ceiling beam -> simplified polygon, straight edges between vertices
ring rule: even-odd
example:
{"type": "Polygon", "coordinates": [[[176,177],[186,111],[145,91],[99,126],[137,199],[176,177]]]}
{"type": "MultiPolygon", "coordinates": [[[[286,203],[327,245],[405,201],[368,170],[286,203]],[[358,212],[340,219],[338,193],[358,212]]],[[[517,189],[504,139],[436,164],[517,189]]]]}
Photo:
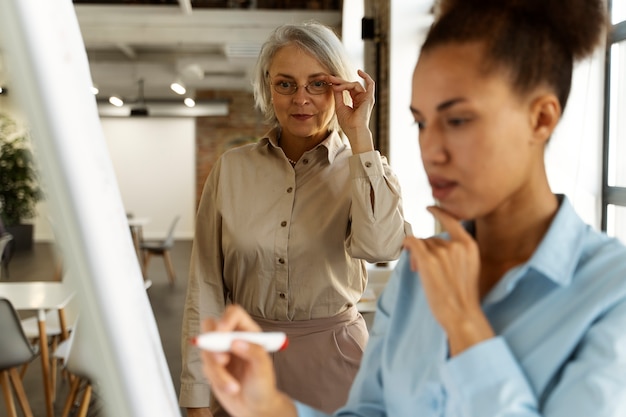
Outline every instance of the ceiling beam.
{"type": "Polygon", "coordinates": [[[291,10],[245,9],[209,9],[192,7],[193,0],[177,0],[174,4],[153,6],[139,5],[94,5],[78,4],[74,5],[82,36],[88,56],[92,78],[99,88],[101,97],[117,94],[127,97],[137,96],[137,80],[142,77],[145,81],[145,96],[155,98],[160,97],[169,98],[174,94],[168,87],[175,76],[181,76],[191,94],[195,90],[218,89],[251,90],[250,78],[257,56],[243,58],[226,56],[226,51],[244,46],[255,52],[273,30],[282,24],[314,20],[335,28],[339,34],[342,21],[342,12],[335,10],[291,10]]]}
{"type": "Polygon", "coordinates": [[[133,48],[132,48],[127,44],[119,42],[114,45],[124,54],[124,55],[130,59],[136,59],[137,55],[133,48]]]}
{"type": "Polygon", "coordinates": [[[336,27],[341,24],[341,12],[325,10],[291,10],[217,9],[193,9],[192,15],[184,15],[180,13],[178,7],[158,6],[110,6],[84,5],[76,4],[75,10],[81,29],[97,28],[106,27],[111,25],[139,27],[152,26],[174,26],[183,27],[187,26],[202,27],[208,26],[225,28],[234,27],[267,27],[274,28],[284,23],[299,22],[306,20],[315,20],[328,25],[336,27]]]}

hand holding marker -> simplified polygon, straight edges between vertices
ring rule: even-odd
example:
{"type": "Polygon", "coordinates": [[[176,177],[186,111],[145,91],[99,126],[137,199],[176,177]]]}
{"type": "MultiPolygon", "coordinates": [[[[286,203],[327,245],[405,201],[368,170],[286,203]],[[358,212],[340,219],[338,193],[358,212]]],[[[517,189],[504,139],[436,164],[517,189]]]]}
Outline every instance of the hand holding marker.
{"type": "Polygon", "coordinates": [[[235,340],[239,340],[260,345],[268,352],[273,352],[285,349],[288,344],[288,340],[284,332],[207,332],[192,338],[191,343],[196,346],[202,349],[213,352],[226,352],[230,351],[231,345],[235,340]]]}

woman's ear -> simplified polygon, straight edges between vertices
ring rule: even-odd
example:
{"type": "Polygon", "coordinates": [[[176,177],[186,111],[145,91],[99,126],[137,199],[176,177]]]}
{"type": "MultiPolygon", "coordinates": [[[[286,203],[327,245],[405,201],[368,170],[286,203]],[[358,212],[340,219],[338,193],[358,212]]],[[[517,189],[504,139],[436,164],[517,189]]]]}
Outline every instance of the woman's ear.
{"type": "Polygon", "coordinates": [[[543,93],[534,99],[531,104],[531,127],[533,131],[535,140],[543,142],[547,142],[551,136],[556,126],[560,119],[562,110],[558,99],[553,93],[543,93]]]}

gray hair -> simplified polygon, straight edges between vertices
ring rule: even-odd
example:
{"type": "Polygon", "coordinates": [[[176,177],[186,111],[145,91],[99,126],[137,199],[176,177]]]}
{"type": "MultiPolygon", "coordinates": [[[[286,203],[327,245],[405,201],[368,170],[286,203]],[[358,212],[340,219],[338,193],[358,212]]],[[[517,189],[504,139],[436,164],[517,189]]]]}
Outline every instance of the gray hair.
{"type": "MultiPolygon", "coordinates": [[[[318,60],[333,75],[349,81],[357,80],[356,75],[345,48],[333,30],[322,24],[315,22],[307,22],[299,24],[286,24],[275,29],[263,45],[255,67],[253,86],[255,102],[256,107],[264,114],[266,122],[276,127],[278,123],[271,100],[270,84],[267,77],[270,66],[277,51],[288,45],[295,45],[318,60]]],[[[335,115],[330,123],[330,129],[338,130],[339,126],[335,115]]]]}

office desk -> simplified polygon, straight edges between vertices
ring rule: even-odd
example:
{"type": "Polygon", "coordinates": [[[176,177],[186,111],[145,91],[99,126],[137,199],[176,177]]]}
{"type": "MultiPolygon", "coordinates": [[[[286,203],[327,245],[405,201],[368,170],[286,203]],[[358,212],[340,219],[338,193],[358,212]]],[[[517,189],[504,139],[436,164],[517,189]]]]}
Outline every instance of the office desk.
{"type": "MultiPolygon", "coordinates": [[[[74,291],[68,284],[61,282],[37,282],[14,282],[0,283],[0,297],[8,298],[17,311],[37,311],[40,350],[47,417],[53,417],[54,413],[53,408],[54,394],[52,390],[52,381],[50,371],[50,365],[46,329],[46,310],[58,310],[60,324],[62,329],[67,329],[64,308],[74,295],[74,291]]],[[[64,330],[63,339],[68,336],[64,330]]]]}

